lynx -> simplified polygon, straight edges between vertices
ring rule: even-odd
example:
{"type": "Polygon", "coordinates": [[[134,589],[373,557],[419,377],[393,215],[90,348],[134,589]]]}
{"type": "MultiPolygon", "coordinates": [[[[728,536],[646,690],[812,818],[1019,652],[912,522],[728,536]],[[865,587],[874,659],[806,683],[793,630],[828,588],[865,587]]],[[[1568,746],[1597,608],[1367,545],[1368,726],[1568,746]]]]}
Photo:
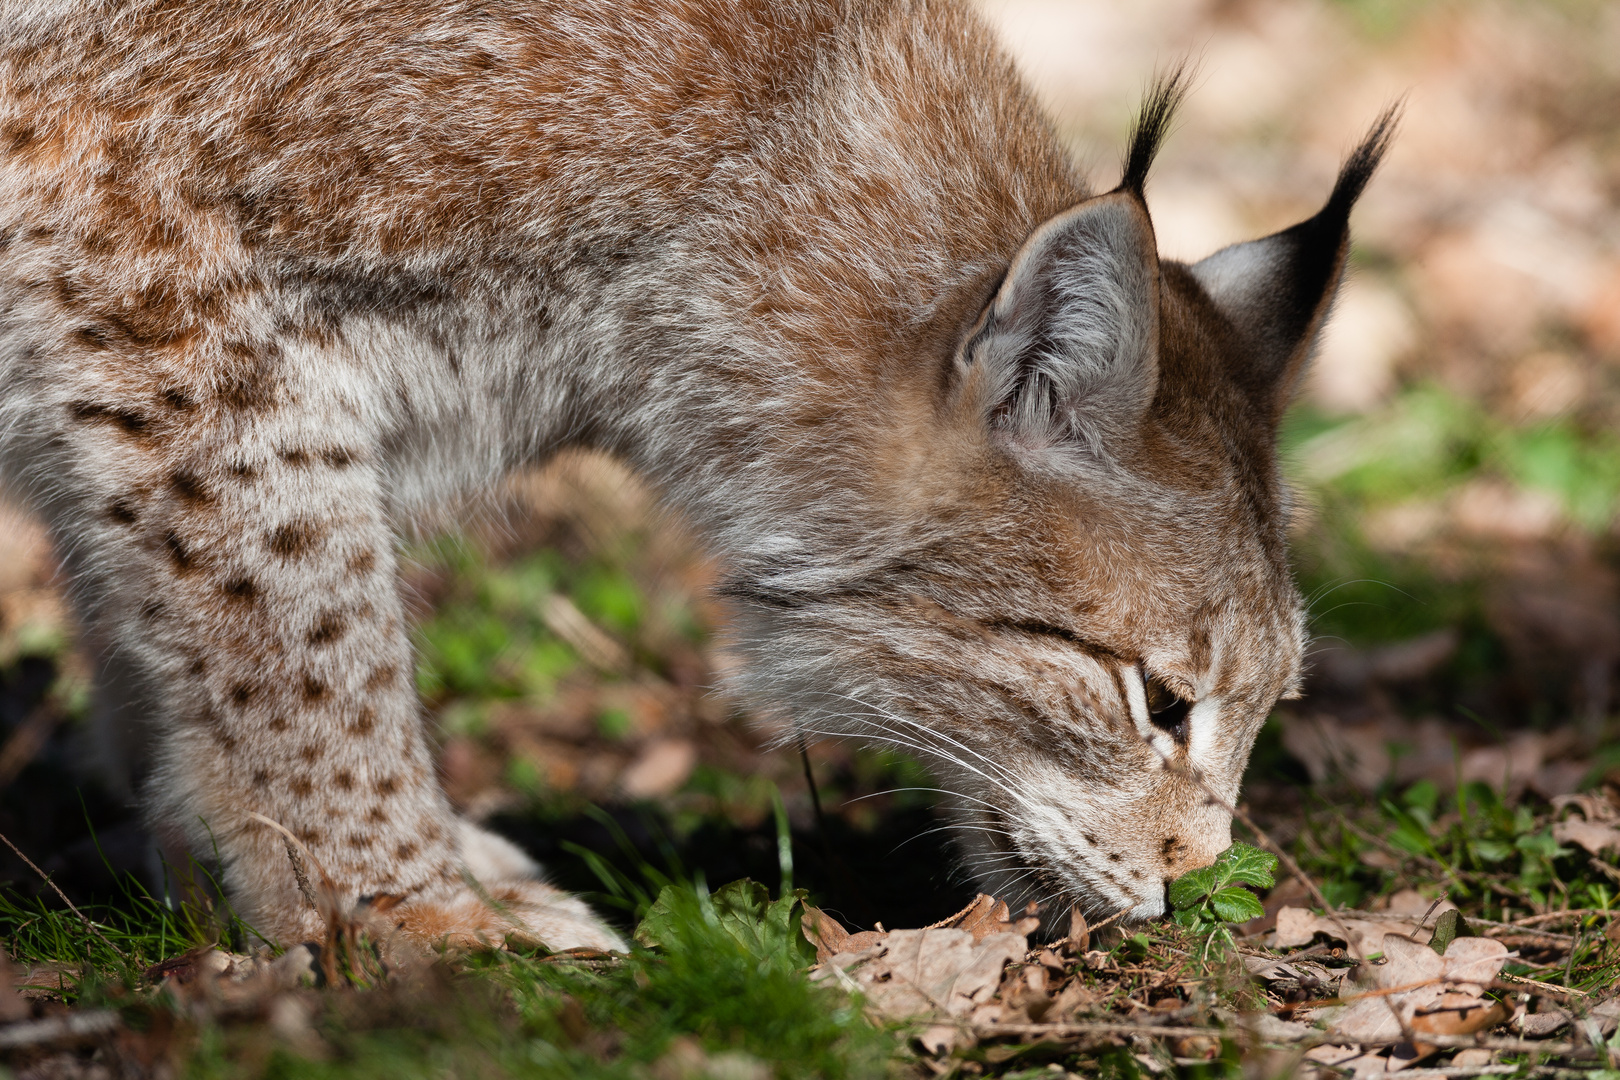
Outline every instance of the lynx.
{"type": "Polygon", "coordinates": [[[605,449],[644,474],[721,560],[742,665],[730,685],[752,707],[791,716],[798,730],[905,748],[933,766],[967,867],[1002,898],[1146,919],[1164,911],[1166,883],[1229,845],[1230,808],[1257,731],[1275,700],[1299,688],[1304,624],[1284,549],[1288,502],[1275,459],[1275,433],[1342,274],[1349,213],[1389,143],[1388,114],[1349,157],[1323,209],[1302,224],[1189,265],[1159,259],[1142,190],[1184,79],[1149,94],[1114,189],[1089,188],[985,27],[954,0],[486,0],[345,0],[293,7],[228,0],[0,0],[0,457],[8,485],[49,523],[98,664],[104,756],[127,773],[165,850],[215,851],[235,908],[264,934],[289,943],[318,935],[322,916],[297,881],[289,834],[349,907],[381,913],[411,941],[613,947],[620,939],[510,844],[455,817],[436,779],[397,581],[397,540],[409,523],[567,447],[605,449]]]}

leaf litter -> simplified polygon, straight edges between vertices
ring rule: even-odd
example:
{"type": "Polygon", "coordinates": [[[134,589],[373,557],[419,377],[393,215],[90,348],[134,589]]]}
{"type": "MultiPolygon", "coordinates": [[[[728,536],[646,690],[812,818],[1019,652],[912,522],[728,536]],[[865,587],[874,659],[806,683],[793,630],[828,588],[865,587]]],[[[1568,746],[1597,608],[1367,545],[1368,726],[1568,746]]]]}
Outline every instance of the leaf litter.
{"type": "MultiPolygon", "coordinates": [[[[410,954],[393,946],[374,912],[349,913],[319,946],[244,952],[202,946],[146,967],[135,980],[111,983],[90,970],[5,969],[11,991],[0,993],[0,1055],[22,1076],[177,1075],[212,1031],[238,1032],[247,1060],[337,1061],[349,1054],[353,1032],[402,1023],[433,1026],[483,994],[481,1047],[544,1030],[581,1076],[634,1058],[634,1012],[600,1013],[592,998],[605,980],[656,1010],[674,1008],[658,981],[736,957],[748,969],[802,984],[810,995],[794,1008],[827,1011],[846,1042],[858,1027],[896,1039],[887,1072],[922,1078],[1016,1074],[1029,1069],[1096,1075],[1187,1075],[1189,1070],[1308,1077],[1542,1075],[1611,1080],[1620,1050],[1616,928],[1607,909],[1549,910],[1508,922],[1466,913],[1448,898],[1402,889],[1366,909],[1315,910],[1273,900],[1299,894],[1275,883],[1276,858],[1241,842],[1170,887],[1171,918],[1141,926],[1091,925],[1074,909],[1062,936],[1042,938],[1040,913],[981,894],[962,910],[928,927],[852,931],[795,889],[775,898],[759,883],[740,880],[715,891],[670,884],[645,907],[630,955],[583,951],[501,960],[505,953],[410,954]]],[[[643,1076],[664,1080],[726,1075],[755,1080],[798,1073],[760,1048],[716,1046],[702,1019],[653,1037],[643,1076]]],[[[1606,795],[1557,801],[1551,812],[1605,827],[1616,816],[1606,795]]],[[[504,1066],[491,1050],[491,1075],[525,1074],[504,1066]]]]}
{"type": "MultiPolygon", "coordinates": [[[[1005,904],[982,893],[970,908],[931,928],[851,933],[826,913],[807,905],[802,919],[805,935],[818,949],[812,979],[859,995],[870,1018],[903,1031],[925,1075],[976,1075],[1059,1061],[1086,1074],[1099,1067],[1121,1074],[1179,1073],[1198,1063],[1264,1062],[1262,1075],[1366,1076],[1399,1071],[1410,1077],[1508,1074],[1578,1076],[1612,1080],[1619,1046],[1620,1001],[1611,982],[1592,992],[1511,973],[1523,958],[1509,943],[1528,937],[1564,962],[1539,966],[1573,972],[1578,936],[1540,929],[1534,923],[1590,924],[1607,949],[1615,943],[1608,912],[1547,912],[1516,925],[1466,917],[1453,902],[1402,889],[1376,911],[1318,911],[1287,905],[1274,909],[1270,927],[1244,935],[1234,923],[1258,920],[1266,911],[1256,891],[1272,889],[1276,858],[1240,842],[1217,861],[1172,883],[1170,922],[1108,933],[1108,948],[1096,948],[1077,913],[1068,935],[1043,945],[1033,940],[1038,918],[1013,919],[1005,904]]],[[[1574,805],[1605,825],[1616,816],[1607,800],[1582,795],[1557,802],[1555,812],[1574,805]]]]}

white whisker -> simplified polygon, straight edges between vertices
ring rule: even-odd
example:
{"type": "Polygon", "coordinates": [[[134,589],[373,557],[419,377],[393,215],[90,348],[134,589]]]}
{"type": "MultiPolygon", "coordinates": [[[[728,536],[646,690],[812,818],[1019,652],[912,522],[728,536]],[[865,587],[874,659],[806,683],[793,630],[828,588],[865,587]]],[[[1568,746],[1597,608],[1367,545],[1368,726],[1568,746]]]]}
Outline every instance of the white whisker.
{"type": "Polygon", "coordinates": [[[949,743],[957,749],[980,760],[993,769],[1009,782],[1016,783],[1018,778],[992,759],[949,736],[912,718],[893,712],[849,694],[841,694],[830,692],[822,692],[820,696],[838,698],[849,701],[886,719],[912,728],[949,743]]]}
{"type": "MultiPolygon", "coordinates": [[[[878,729],[883,734],[858,733],[842,730],[826,730],[800,725],[799,730],[805,733],[837,738],[856,738],[888,742],[915,752],[940,759],[978,776],[986,782],[1000,789],[1016,800],[1019,795],[1007,784],[940,748],[929,746],[896,736],[869,717],[851,714],[848,718],[860,721],[878,729]]],[[[836,720],[840,718],[835,715],[827,718],[836,720]]]]}
{"type": "Polygon", "coordinates": [[[918,792],[937,793],[977,803],[994,811],[1001,812],[1002,808],[985,800],[947,789],[932,787],[909,786],[889,789],[874,792],[846,800],[842,805],[849,805],[856,802],[888,794],[893,794],[905,792],[918,792]]]}

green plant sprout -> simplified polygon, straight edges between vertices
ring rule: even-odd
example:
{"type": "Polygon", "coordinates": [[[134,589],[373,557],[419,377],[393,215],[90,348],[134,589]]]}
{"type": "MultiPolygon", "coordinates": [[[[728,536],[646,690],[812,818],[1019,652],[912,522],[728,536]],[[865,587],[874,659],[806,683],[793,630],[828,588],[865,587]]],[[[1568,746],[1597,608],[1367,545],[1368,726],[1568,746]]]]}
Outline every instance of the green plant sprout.
{"type": "Polygon", "coordinates": [[[1257,897],[1242,886],[1269,888],[1274,885],[1274,874],[1278,861],[1275,856],[1242,842],[1235,842],[1218,856],[1213,864],[1184,874],[1170,885],[1169,896],[1173,922],[1205,938],[1204,956],[1217,939],[1230,946],[1232,940],[1228,924],[1245,922],[1263,915],[1264,909],[1257,897]]]}

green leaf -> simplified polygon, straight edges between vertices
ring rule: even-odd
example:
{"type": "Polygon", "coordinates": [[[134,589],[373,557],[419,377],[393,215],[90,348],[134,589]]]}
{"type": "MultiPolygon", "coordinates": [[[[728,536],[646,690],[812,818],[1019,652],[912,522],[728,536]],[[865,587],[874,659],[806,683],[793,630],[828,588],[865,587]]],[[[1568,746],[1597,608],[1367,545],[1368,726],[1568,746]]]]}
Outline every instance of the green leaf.
{"type": "Polygon", "coordinates": [[[1210,866],[1191,871],[1177,879],[1169,887],[1169,899],[1172,907],[1179,910],[1192,907],[1200,902],[1217,888],[1217,872],[1214,866],[1210,866]]]}
{"type": "Polygon", "coordinates": [[[1475,853],[1482,861],[1494,863],[1503,861],[1510,857],[1515,850],[1513,846],[1504,841],[1484,839],[1473,841],[1473,848],[1475,853]]]}
{"type": "Polygon", "coordinates": [[[1520,836],[1515,840],[1515,846],[1521,851],[1550,860],[1571,855],[1571,849],[1561,847],[1553,837],[1551,829],[1547,828],[1540,833],[1520,836]]]}
{"type": "Polygon", "coordinates": [[[1419,780],[1406,790],[1401,800],[1416,816],[1420,811],[1426,820],[1432,821],[1438,802],[1439,792],[1437,786],[1430,780],[1419,780]]]}
{"type": "Polygon", "coordinates": [[[675,940],[678,929],[677,909],[683,906],[682,901],[686,899],[675,885],[666,885],[661,889],[657,898],[638,925],[633,935],[635,942],[648,947],[659,947],[675,940]]]}
{"type": "Polygon", "coordinates": [[[1278,862],[1277,857],[1269,853],[1242,842],[1235,842],[1217,857],[1215,866],[1221,886],[1231,882],[1238,882],[1260,888],[1270,888],[1275,884],[1274,875],[1278,862]]]}
{"type": "Polygon", "coordinates": [[[793,908],[809,894],[804,890],[796,890],[773,902],[769,898],[769,890],[760,883],[745,879],[724,886],[712,895],[713,907],[721,927],[753,955],[793,961],[800,958],[798,946],[805,948],[804,963],[814,963],[814,955],[800,932],[798,921],[793,916],[793,908]]]}
{"type": "Polygon", "coordinates": [[[1202,927],[1205,922],[1203,906],[1195,906],[1176,911],[1172,917],[1172,921],[1178,925],[1196,930],[1202,927]]]}
{"type": "Polygon", "coordinates": [[[1258,899],[1251,893],[1240,887],[1233,886],[1221,889],[1211,896],[1211,904],[1218,915],[1224,920],[1235,923],[1244,922],[1264,916],[1264,908],[1258,899]]]}
{"type": "Polygon", "coordinates": [[[1391,845],[1401,850],[1412,854],[1435,857],[1436,853],[1433,843],[1425,827],[1419,823],[1403,816],[1395,828],[1387,833],[1387,839],[1391,845]]]}
{"type": "Polygon", "coordinates": [[[1429,944],[1433,950],[1439,954],[1444,955],[1451,942],[1457,938],[1475,936],[1472,930],[1463,919],[1459,911],[1454,908],[1441,913],[1437,919],[1434,932],[1429,944]]]}

